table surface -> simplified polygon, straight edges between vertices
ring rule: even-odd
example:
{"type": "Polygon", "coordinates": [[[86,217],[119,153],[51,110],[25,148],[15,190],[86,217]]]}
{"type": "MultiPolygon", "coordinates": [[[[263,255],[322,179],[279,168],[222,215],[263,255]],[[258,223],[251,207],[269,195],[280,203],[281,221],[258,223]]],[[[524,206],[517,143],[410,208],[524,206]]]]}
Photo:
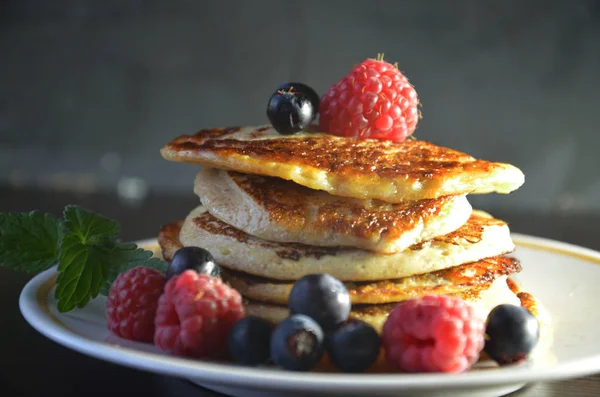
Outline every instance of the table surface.
{"type": "MultiPolygon", "coordinates": [[[[135,393],[147,397],[195,396],[199,397],[222,396],[221,394],[202,389],[184,380],[139,371],[94,359],[69,350],[50,341],[38,333],[25,322],[18,309],[18,296],[24,285],[32,277],[0,267],[0,301],[2,317],[0,317],[0,396],[13,397],[45,397],[59,395],[63,397],[86,396],[123,396],[135,393]]],[[[155,236],[161,225],[183,217],[199,202],[194,196],[178,197],[151,195],[143,202],[136,204],[124,202],[109,194],[79,195],[59,192],[17,191],[0,188],[0,211],[27,211],[35,209],[59,214],[66,204],[78,204],[117,220],[122,224],[121,237],[125,240],[136,240],[155,236]]],[[[499,217],[507,221],[512,231],[560,240],[600,250],[600,215],[574,215],[560,214],[544,215],[509,213],[494,213],[499,217]]],[[[562,382],[533,384],[510,396],[562,396],[583,397],[600,395],[600,374],[562,382]]]]}

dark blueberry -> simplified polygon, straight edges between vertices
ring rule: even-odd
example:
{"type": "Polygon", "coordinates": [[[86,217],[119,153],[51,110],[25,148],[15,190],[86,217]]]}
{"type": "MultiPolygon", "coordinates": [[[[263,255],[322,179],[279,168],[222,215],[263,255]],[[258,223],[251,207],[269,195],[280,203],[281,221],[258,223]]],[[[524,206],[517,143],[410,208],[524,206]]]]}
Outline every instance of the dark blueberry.
{"type": "Polygon", "coordinates": [[[276,365],[284,369],[296,371],[309,371],[315,367],[322,357],[324,352],[324,335],[322,329],[315,321],[308,317],[303,315],[292,315],[278,324],[273,333],[271,339],[270,348],[271,358],[276,365]]]}
{"type": "Polygon", "coordinates": [[[302,83],[296,82],[291,82],[280,85],[277,90],[282,90],[286,91],[292,89],[301,93],[305,94],[310,100],[315,110],[315,114],[318,113],[320,102],[320,98],[316,91],[307,85],[302,83]]]}
{"type": "Polygon", "coordinates": [[[306,94],[291,89],[289,90],[278,90],[273,94],[269,100],[267,110],[267,115],[274,128],[281,134],[293,134],[305,130],[310,124],[314,118],[317,110],[314,107],[310,99],[306,94]]]}
{"type": "Polygon", "coordinates": [[[288,306],[292,314],[303,314],[312,318],[327,332],[333,328],[339,323],[346,320],[350,312],[351,306],[350,296],[344,284],[329,274],[311,274],[303,277],[294,283],[288,299],[288,306]]]}
{"type": "Polygon", "coordinates": [[[328,336],[327,339],[326,347],[329,358],[335,367],[344,372],[357,373],[363,372],[376,362],[380,352],[380,339],[378,334],[372,326],[360,320],[351,319],[339,324],[328,336]]]}
{"type": "Polygon", "coordinates": [[[199,273],[216,277],[220,275],[220,268],[214,261],[213,256],[205,249],[198,247],[190,247],[182,247],[175,253],[167,269],[167,279],[180,274],[186,270],[194,270],[199,273]]]}
{"type": "Polygon", "coordinates": [[[490,357],[501,365],[514,363],[525,360],[538,343],[540,330],[538,321],[534,315],[526,309],[520,306],[505,304],[495,307],[488,316],[486,328],[486,341],[484,350],[490,357]]]}
{"type": "Polygon", "coordinates": [[[233,359],[242,364],[250,366],[254,366],[267,363],[270,357],[270,343],[272,328],[271,324],[267,321],[261,318],[253,316],[248,316],[239,320],[235,323],[230,331],[228,338],[228,345],[229,351],[233,359]]]}

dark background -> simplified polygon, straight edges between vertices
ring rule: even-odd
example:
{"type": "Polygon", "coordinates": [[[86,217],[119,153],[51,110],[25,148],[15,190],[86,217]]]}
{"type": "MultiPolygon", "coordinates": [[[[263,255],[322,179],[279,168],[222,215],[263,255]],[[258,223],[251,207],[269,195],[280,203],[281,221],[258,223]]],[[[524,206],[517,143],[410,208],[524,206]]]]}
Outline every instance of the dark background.
{"type": "Polygon", "coordinates": [[[356,64],[383,51],[388,61],[396,61],[418,90],[425,114],[416,131],[418,137],[469,152],[476,157],[513,163],[526,172],[526,184],[514,195],[474,197],[472,203],[487,210],[577,214],[600,213],[600,133],[600,2],[591,0],[489,1],[278,1],[6,0],[0,2],[0,185],[14,189],[40,189],[84,195],[101,191],[136,200],[154,192],[190,196],[195,167],[163,161],[158,149],[172,138],[205,127],[265,124],[267,96],[283,81],[302,80],[322,93],[356,64]]]}
{"type": "MultiPolygon", "coordinates": [[[[120,221],[125,241],[156,236],[160,225],[185,216],[197,202],[191,190],[196,167],[165,162],[159,155],[160,147],[174,137],[207,127],[264,124],[267,98],[281,82],[300,79],[322,92],[363,59],[384,51],[387,61],[396,61],[419,92],[424,114],[416,133],[418,137],[468,152],[477,157],[513,163],[526,173],[526,184],[514,194],[471,197],[471,202],[509,222],[512,230],[600,249],[600,98],[600,1],[587,0],[505,1],[316,1],[0,0],[0,211],[26,211],[34,208],[58,214],[67,203],[79,204],[120,221]]],[[[144,373],[86,357],[47,340],[23,320],[18,309],[18,295],[30,276],[0,267],[0,397],[96,396],[141,394],[148,397],[215,396],[176,379],[144,373]]],[[[600,375],[566,382],[537,384],[517,396],[597,396],[600,389],[600,375]]]]}

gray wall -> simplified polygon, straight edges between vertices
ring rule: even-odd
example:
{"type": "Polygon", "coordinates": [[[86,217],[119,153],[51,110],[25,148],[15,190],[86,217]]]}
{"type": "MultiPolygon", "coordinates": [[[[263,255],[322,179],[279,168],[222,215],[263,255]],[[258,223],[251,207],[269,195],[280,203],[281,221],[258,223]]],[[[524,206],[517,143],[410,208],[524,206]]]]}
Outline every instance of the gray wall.
{"type": "Polygon", "coordinates": [[[397,61],[421,95],[424,116],[416,133],[417,137],[466,151],[477,157],[514,163],[526,173],[526,183],[515,195],[476,197],[473,202],[490,210],[495,208],[546,211],[600,212],[600,1],[301,1],[182,1],[0,0],[0,184],[43,187],[48,189],[88,191],[141,188],[190,194],[195,167],[164,162],[157,150],[173,137],[205,127],[264,123],[267,97],[280,82],[300,79],[322,92],[358,62],[384,51],[387,60],[397,61]]]}

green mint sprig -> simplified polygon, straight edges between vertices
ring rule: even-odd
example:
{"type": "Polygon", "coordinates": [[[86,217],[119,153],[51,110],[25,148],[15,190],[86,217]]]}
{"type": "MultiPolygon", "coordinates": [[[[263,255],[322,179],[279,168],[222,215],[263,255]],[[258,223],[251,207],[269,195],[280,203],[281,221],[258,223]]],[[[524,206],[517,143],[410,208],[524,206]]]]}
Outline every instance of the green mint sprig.
{"type": "Polygon", "coordinates": [[[164,273],[167,266],[165,262],[152,256],[152,252],[140,248],[133,244],[122,243],[118,239],[120,228],[117,222],[78,206],[70,205],[64,208],[63,219],[59,219],[50,214],[35,211],[24,213],[0,213],[0,265],[22,271],[35,274],[57,265],[58,274],[55,293],[58,303],[58,311],[65,312],[84,307],[90,300],[101,294],[107,295],[113,281],[120,273],[138,266],[154,268],[164,273]]]}

